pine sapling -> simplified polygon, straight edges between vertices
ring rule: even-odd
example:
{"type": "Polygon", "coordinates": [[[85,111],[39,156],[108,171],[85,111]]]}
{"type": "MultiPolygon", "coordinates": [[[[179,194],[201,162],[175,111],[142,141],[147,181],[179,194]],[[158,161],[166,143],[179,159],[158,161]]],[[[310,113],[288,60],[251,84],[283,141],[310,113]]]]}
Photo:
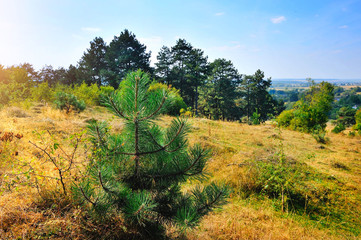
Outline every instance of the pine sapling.
{"type": "Polygon", "coordinates": [[[189,180],[202,180],[206,178],[204,169],[211,152],[199,145],[189,146],[187,139],[190,127],[185,118],[175,118],[166,129],[160,127],[154,122],[168,105],[167,92],[162,89],[149,91],[150,80],[148,75],[139,70],[128,74],[120,90],[104,98],[104,105],[113,113],[123,121],[124,127],[120,134],[110,134],[108,123],[94,121],[88,126],[93,146],[93,159],[88,166],[87,175],[79,185],[77,189],[78,196],[87,202],[97,212],[104,216],[108,213],[118,212],[127,222],[147,230],[151,226],[157,226],[157,232],[164,222],[174,222],[183,228],[194,227],[201,218],[211,210],[224,204],[228,194],[227,186],[212,183],[206,186],[194,186],[193,190],[186,192],[182,191],[182,184],[189,180]]]}

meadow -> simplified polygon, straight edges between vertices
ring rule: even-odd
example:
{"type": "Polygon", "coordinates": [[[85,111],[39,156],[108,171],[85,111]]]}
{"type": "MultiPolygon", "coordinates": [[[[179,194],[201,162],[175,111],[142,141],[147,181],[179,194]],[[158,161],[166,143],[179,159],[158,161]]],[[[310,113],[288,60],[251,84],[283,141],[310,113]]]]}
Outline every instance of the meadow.
{"type": "MultiPolygon", "coordinates": [[[[259,125],[251,125],[234,122],[217,121],[200,118],[188,118],[193,130],[188,136],[189,144],[198,143],[212,150],[212,156],[205,169],[211,177],[208,181],[216,180],[224,182],[230,186],[231,193],[227,204],[204,217],[198,227],[181,234],[175,225],[170,224],[166,226],[167,238],[206,239],[359,239],[361,231],[361,220],[358,215],[361,210],[361,136],[349,136],[345,134],[333,134],[329,125],[327,129],[328,144],[320,144],[309,134],[278,128],[271,122],[259,125]]],[[[70,194],[72,182],[76,181],[84,165],[89,161],[86,140],[86,125],[91,120],[106,120],[110,123],[112,132],[121,132],[124,124],[102,107],[88,107],[84,112],[67,114],[44,104],[36,104],[31,108],[4,107],[0,113],[0,138],[7,133],[14,134],[10,141],[3,138],[1,142],[0,167],[1,180],[0,213],[0,235],[2,239],[134,239],[140,238],[135,229],[124,222],[120,215],[105,222],[98,222],[74,202],[70,194]],[[66,169],[71,160],[73,165],[69,171],[64,171],[60,180],[59,169],[66,169]],[[56,167],[47,154],[61,161],[56,167]]],[[[167,126],[173,118],[165,115],[156,121],[162,126],[167,126]]],[[[188,181],[182,188],[186,192],[194,182],[188,181]]]]}

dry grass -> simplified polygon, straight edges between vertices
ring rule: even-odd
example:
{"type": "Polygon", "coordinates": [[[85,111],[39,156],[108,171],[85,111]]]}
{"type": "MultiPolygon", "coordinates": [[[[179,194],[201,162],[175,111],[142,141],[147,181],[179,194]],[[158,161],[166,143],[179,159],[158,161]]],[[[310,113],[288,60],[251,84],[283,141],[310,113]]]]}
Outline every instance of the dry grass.
{"type": "MultiPolygon", "coordinates": [[[[285,155],[291,159],[301,162],[323,174],[335,178],[339,183],[339,192],[344,195],[346,205],[339,208],[349,208],[356,213],[361,211],[361,138],[329,133],[330,143],[321,147],[310,135],[287,130],[280,131],[270,124],[258,126],[252,126],[232,122],[212,121],[205,119],[188,119],[194,129],[188,138],[191,144],[199,142],[204,146],[212,148],[213,153],[206,170],[213,175],[211,180],[226,181],[234,190],[230,202],[223,211],[217,211],[209,215],[202,220],[199,227],[191,231],[188,235],[190,239],[354,239],[358,238],[347,232],[323,227],[314,222],[309,222],[307,216],[299,216],[276,211],[271,200],[260,199],[253,196],[242,198],[242,190],[246,186],[251,189],[255,180],[246,164],[249,159],[263,159],[273,154],[282,140],[285,155]]],[[[61,239],[71,238],[86,239],[84,228],[97,227],[90,223],[84,225],[83,213],[76,209],[66,210],[64,214],[57,214],[57,209],[49,211],[40,208],[34,202],[39,203],[39,197],[34,187],[26,186],[19,186],[18,190],[7,191],[0,198],[0,236],[5,236],[9,239],[16,238],[30,238],[34,236],[40,236],[44,238],[61,239]]],[[[42,106],[35,110],[24,111],[27,118],[20,117],[16,114],[9,114],[9,109],[3,109],[0,113],[0,131],[13,131],[24,135],[17,145],[18,159],[22,161],[33,161],[34,166],[43,169],[45,173],[50,175],[55,174],[49,166],[36,160],[39,153],[28,141],[38,142],[33,132],[50,131],[60,142],[71,134],[79,132],[86,126],[86,121],[91,119],[106,120],[112,124],[112,131],[119,132],[123,124],[102,108],[88,109],[80,114],[66,115],[47,106],[42,106]]],[[[122,225],[120,220],[116,220],[114,225],[108,228],[114,231],[120,230],[122,225]]],[[[165,116],[158,123],[164,126],[173,118],[165,116]]],[[[13,171],[12,165],[2,171],[13,171]]],[[[66,151],[72,148],[64,146],[66,151]]]]}

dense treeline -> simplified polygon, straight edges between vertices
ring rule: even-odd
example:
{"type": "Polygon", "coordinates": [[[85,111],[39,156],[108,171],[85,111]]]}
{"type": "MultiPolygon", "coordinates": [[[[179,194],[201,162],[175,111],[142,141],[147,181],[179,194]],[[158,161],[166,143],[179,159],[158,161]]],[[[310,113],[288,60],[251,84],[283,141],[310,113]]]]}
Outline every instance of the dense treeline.
{"type": "Polygon", "coordinates": [[[46,83],[50,88],[55,88],[61,85],[65,86],[78,87],[83,83],[94,88],[97,86],[99,90],[107,86],[117,89],[127,73],[140,69],[148,73],[156,81],[178,89],[181,96],[193,115],[201,115],[212,119],[237,120],[245,119],[249,122],[255,118],[257,122],[261,122],[280,113],[284,108],[284,101],[277,101],[267,92],[271,84],[271,79],[264,79],[264,73],[258,69],[254,75],[241,75],[230,60],[222,59],[216,59],[212,62],[208,62],[208,58],[202,50],[194,47],[184,39],[179,39],[174,46],[170,47],[163,46],[160,50],[154,67],[149,66],[151,53],[146,51],[146,47],[137,40],[135,35],[128,30],[124,30],[108,44],[100,37],[96,37],[90,44],[76,66],[70,65],[67,69],[62,68],[55,69],[51,66],[45,66],[37,72],[30,64],[24,64],[7,68],[0,66],[0,82],[12,85],[0,88],[1,95],[0,104],[6,104],[24,96],[36,95],[35,90],[31,91],[31,87],[37,88],[46,83]]]}

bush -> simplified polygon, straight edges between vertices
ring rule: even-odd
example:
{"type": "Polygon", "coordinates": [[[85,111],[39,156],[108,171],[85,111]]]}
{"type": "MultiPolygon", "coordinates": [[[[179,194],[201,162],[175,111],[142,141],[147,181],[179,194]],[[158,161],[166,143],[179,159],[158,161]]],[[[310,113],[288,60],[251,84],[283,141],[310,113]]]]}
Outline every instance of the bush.
{"type": "Polygon", "coordinates": [[[256,112],[254,112],[251,118],[252,124],[255,125],[259,125],[260,123],[260,116],[262,116],[258,113],[257,109],[256,112]]]}
{"type": "Polygon", "coordinates": [[[5,86],[0,84],[0,107],[3,106],[7,105],[8,104],[10,100],[9,93],[5,86]]]}
{"type": "Polygon", "coordinates": [[[338,115],[337,121],[336,119],[337,124],[341,124],[347,127],[354,125],[356,123],[355,118],[356,110],[351,108],[352,107],[341,107],[337,113],[337,117],[338,115]]]}
{"type": "Polygon", "coordinates": [[[291,122],[294,118],[294,113],[293,115],[294,110],[293,109],[291,110],[287,110],[283,111],[276,119],[276,123],[277,122],[279,126],[288,127],[290,126],[291,122]]]}
{"type": "Polygon", "coordinates": [[[290,127],[291,129],[303,132],[311,133],[319,128],[323,130],[325,129],[328,120],[327,113],[331,110],[334,97],[333,90],[333,85],[327,82],[323,82],[317,85],[313,85],[303,98],[294,104],[293,109],[286,111],[282,112],[276,120],[281,127],[290,127]]]}
{"type": "Polygon", "coordinates": [[[321,126],[317,126],[319,127],[316,127],[312,134],[312,135],[317,142],[320,143],[325,144],[330,141],[329,140],[329,139],[330,138],[326,137],[326,132],[321,126]]]}
{"type": "Polygon", "coordinates": [[[95,105],[99,103],[100,91],[100,90],[97,85],[95,83],[89,86],[84,82],[80,85],[75,85],[72,92],[74,96],[75,96],[79,99],[83,100],[86,104],[87,105],[95,105]]]}
{"type": "Polygon", "coordinates": [[[174,87],[170,88],[166,85],[161,83],[154,83],[150,85],[149,90],[152,91],[160,90],[161,89],[167,92],[168,99],[168,103],[165,107],[165,113],[172,116],[179,116],[181,113],[181,109],[187,109],[187,106],[180,95],[178,90],[174,87]]]}
{"type": "Polygon", "coordinates": [[[353,127],[353,128],[356,132],[357,130],[360,135],[361,133],[361,108],[356,112],[355,116],[355,120],[356,124],[353,127]]]}
{"type": "Polygon", "coordinates": [[[346,128],[344,127],[346,126],[341,123],[338,123],[334,128],[332,131],[332,132],[337,134],[345,130],[346,128]]]}
{"type": "Polygon", "coordinates": [[[48,83],[46,82],[44,82],[40,84],[32,88],[31,87],[30,93],[31,91],[31,97],[33,101],[40,102],[40,101],[53,102],[55,97],[54,91],[53,88],[49,87],[48,83]]]}
{"type": "Polygon", "coordinates": [[[67,111],[66,112],[66,114],[68,114],[72,111],[80,112],[84,110],[86,107],[86,106],[83,100],[78,101],[78,100],[74,95],[65,93],[63,92],[58,92],[56,95],[56,97],[55,104],[58,109],[67,111]]]}
{"type": "Polygon", "coordinates": [[[116,90],[111,86],[101,86],[100,89],[100,98],[108,96],[116,90]]]}

